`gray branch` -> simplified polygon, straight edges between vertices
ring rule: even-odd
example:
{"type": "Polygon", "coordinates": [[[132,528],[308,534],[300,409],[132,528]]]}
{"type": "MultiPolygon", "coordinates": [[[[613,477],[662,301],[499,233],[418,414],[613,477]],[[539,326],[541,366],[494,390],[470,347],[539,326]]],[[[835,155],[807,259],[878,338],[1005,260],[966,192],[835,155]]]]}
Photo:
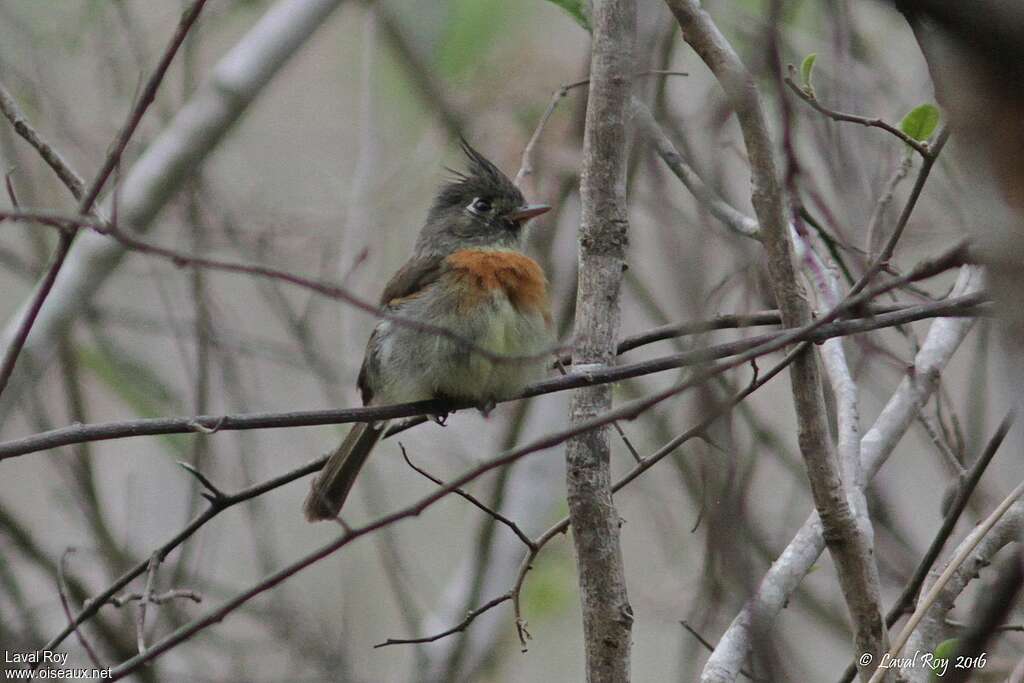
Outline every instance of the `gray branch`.
{"type": "MultiPolygon", "coordinates": [[[[586,117],[581,185],[582,219],[579,235],[579,276],[576,311],[574,361],[575,369],[604,367],[614,359],[620,315],[620,294],[628,234],[626,195],[626,126],[631,95],[636,27],[635,0],[602,0],[594,2],[590,89],[586,117]]],[[[627,594],[619,532],[620,520],[613,503],[610,464],[610,433],[606,428],[580,433],[567,442],[567,495],[577,561],[585,643],[587,680],[591,683],[624,683],[629,681],[632,613],[627,594]]],[[[610,409],[612,402],[611,386],[582,388],[573,394],[570,405],[570,425],[580,425],[610,409]]]]}
{"type": "MultiPolygon", "coordinates": [[[[990,564],[996,553],[1011,542],[1019,542],[1024,534],[1024,502],[1017,502],[1008,509],[1006,513],[984,537],[939,592],[937,597],[911,635],[903,649],[903,653],[924,652],[933,652],[938,645],[950,635],[946,619],[955,602],[971,581],[979,576],[981,570],[990,564]]],[[[907,681],[914,683],[928,683],[934,679],[932,670],[918,661],[916,666],[904,667],[901,672],[907,681]]],[[[920,593],[922,598],[927,595],[943,571],[943,567],[936,567],[931,572],[920,593]]],[[[973,541],[978,530],[974,528],[952,553],[951,558],[959,555],[962,548],[973,541]]]]}
{"type": "MultiPolygon", "coordinates": [[[[813,496],[837,570],[840,585],[853,622],[857,651],[872,653],[876,663],[887,649],[888,641],[881,610],[878,575],[869,540],[851,508],[838,459],[830,437],[817,361],[813,353],[805,353],[794,361],[790,374],[798,425],[798,441],[805,462],[813,496]]],[[[772,144],[762,100],[754,81],[735,51],[697,0],[666,0],[682,29],[684,38],[715,75],[737,115],[750,162],[752,177],[752,201],[767,255],[770,281],[785,324],[795,326],[804,325],[810,318],[810,310],[794,269],[786,200],[778,179],[772,144]]],[[[861,676],[870,674],[870,665],[861,676]]]]}
{"type": "MultiPolygon", "coordinates": [[[[818,514],[812,513],[761,581],[755,593],[746,603],[727,629],[706,664],[701,677],[702,683],[734,681],[756,640],[766,635],[775,618],[789,600],[826,547],[818,514]]],[[[940,374],[973,325],[973,321],[960,318],[943,318],[933,323],[925,340],[915,358],[913,370],[908,372],[872,426],[861,439],[862,466],[865,482],[870,481],[894,450],[938,385],[940,374]]],[[[960,296],[982,289],[981,274],[979,268],[966,266],[962,268],[956,284],[949,296],[960,296]]]]}
{"type": "MultiPolygon", "coordinates": [[[[280,0],[215,66],[210,77],[125,175],[117,191],[119,224],[141,233],[149,229],[154,219],[289,58],[307,41],[342,0],[280,0]]],[[[77,238],[57,280],[26,341],[18,368],[11,378],[11,387],[0,400],[0,424],[16,404],[17,386],[31,379],[34,368],[44,367],[57,346],[55,339],[77,315],[86,310],[89,299],[116,269],[126,250],[121,243],[90,231],[77,238]]],[[[19,308],[0,332],[0,348],[8,348],[25,311],[19,308]]],[[[112,215],[109,196],[100,213],[112,215]]]]}

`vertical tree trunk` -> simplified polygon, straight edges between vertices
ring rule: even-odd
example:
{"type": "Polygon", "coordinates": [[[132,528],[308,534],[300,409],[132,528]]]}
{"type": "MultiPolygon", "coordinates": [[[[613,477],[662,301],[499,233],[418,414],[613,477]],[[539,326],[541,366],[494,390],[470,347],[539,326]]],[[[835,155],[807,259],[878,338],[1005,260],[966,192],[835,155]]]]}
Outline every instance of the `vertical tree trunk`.
{"type": "MultiPolygon", "coordinates": [[[[574,366],[603,366],[613,360],[620,315],[620,293],[628,229],[625,186],[627,109],[630,98],[636,25],[635,0],[598,0],[594,2],[590,89],[584,138],[584,157],[581,182],[582,218],[579,234],[579,276],[575,332],[574,366]]],[[[586,654],[587,681],[591,683],[617,683],[629,681],[632,614],[627,595],[619,536],[620,519],[612,503],[609,432],[606,428],[581,434],[567,443],[567,494],[577,560],[586,654]]],[[[570,420],[575,425],[609,409],[613,400],[610,385],[579,389],[571,399],[570,420]]]]}

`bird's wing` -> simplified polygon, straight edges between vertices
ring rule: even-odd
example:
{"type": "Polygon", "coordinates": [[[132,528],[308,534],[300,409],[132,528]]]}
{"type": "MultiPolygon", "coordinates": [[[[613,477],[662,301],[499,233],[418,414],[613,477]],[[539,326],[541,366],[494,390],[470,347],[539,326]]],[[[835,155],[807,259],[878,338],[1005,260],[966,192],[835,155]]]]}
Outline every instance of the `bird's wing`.
{"type": "Polygon", "coordinates": [[[445,261],[444,257],[439,256],[413,257],[401,268],[395,273],[385,287],[379,303],[383,306],[391,306],[397,304],[398,300],[414,297],[421,293],[430,285],[438,280],[442,272],[445,261]]]}
{"type": "MultiPolygon", "coordinates": [[[[442,256],[413,257],[394,274],[385,287],[379,303],[383,307],[389,308],[399,305],[403,299],[416,297],[439,279],[444,269],[445,260],[442,256]]],[[[364,405],[370,405],[374,392],[370,375],[376,371],[378,334],[382,328],[378,325],[369,339],[357,383],[364,405]]]]}

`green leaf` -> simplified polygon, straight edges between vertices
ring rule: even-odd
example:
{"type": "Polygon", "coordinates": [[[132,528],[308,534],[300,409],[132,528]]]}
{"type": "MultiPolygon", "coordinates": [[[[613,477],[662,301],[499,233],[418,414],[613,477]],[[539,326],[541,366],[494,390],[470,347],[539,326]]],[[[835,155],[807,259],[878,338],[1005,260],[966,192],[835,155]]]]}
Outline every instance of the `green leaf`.
{"type": "Polygon", "coordinates": [[[917,141],[924,142],[932,135],[938,124],[940,116],[938,108],[931,104],[923,104],[912,109],[902,120],[899,126],[900,130],[917,141]]]}
{"type": "Polygon", "coordinates": [[[806,56],[802,62],[800,68],[802,83],[805,88],[812,89],[812,82],[811,82],[813,70],[817,56],[817,53],[811,53],[806,56]]]}
{"type": "Polygon", "coordinates": [[[956,656],[957,650],[959,646],[959,640],[956,638],[952,638],[943,641],[937,645],[933,653],[936,658],[948,659],[956,656]]]}
{"type": "Polygon", "coordinates": [[[951,638],[941,642],[936,647],[933,652],[933,657],[931,667],[930,681],[936,682],[941,681],[944,673],[948,672],[952,668],[947,664],[955,660],[959,646],[959,639],[955,638],[951,638]],[[939,660],[945,660],[946,664],[945,667],[939,660]]]}
{"type": "Polygon", "coordinates": [[[552,3],[560,7],[566,12],[583,28],[589,32],[591,31],[589,21],[586,15],[585,0],[548,0],[552,3]]]}

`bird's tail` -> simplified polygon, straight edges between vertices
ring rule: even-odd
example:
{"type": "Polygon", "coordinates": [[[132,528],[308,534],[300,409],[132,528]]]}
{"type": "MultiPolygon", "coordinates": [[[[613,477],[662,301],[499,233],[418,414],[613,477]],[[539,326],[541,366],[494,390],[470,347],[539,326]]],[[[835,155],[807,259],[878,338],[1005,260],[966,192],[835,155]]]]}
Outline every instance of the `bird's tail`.
{"type": "Polygon", "coordinates": [[[355,425],[338,448],[331,454],[323,468],[313,482],[311,490],[304,503],[305,518],[310,522],[331,519],[337,516],[362,466],[388,426],[388,421],[375,423],[360,423],[355,425]]]}

